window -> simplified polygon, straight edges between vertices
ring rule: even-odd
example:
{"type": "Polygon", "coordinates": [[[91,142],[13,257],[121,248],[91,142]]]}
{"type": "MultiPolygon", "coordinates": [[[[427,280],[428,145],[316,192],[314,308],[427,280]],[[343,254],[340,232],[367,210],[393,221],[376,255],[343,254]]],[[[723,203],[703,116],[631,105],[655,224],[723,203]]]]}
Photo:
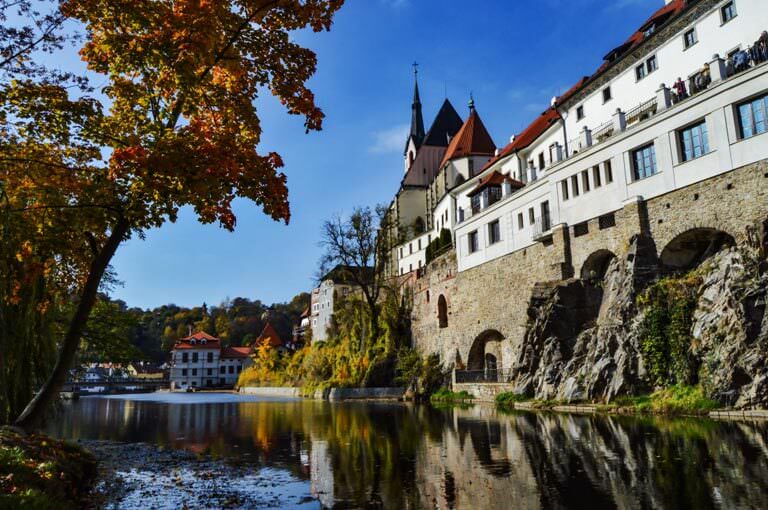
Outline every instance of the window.
{"type": "Polygon", "coordinates": [[[212,368],[208,368],[207,370],[207,374],[208,376],[212,376],[213,374],[213,370],[212,368]]]}
{"type": "Polygon", "coordinates": [[[696,31],[692,28],[684,33],[683,38],[684,48],[687,49],[694,45],[698,42],[696,31]]]}
{"type": "Polygon", "coordinates": [[[678,134],[681,151],[681,161],[689,161],[699,157],[708,153],[709,151],[707,127],[705,121],[680,130],[678,134]]]}
{"type": "Polygon", "coordinates": [[[540,170],[545,168],[545,157],[544,152],[540,152],[542,153],[539,153],[538,158],[539,168],[540,170]]]}
{"type": "Polygon", "coordinates": [[[233,374],[234,372],[234,366],[232,365],[231,364],[228,368],[228,372],[229,374],[233,374]]]}
{"type": "Polygon", "coordinates": [[[473,231],[468,234],[468,244],[469,254],[474,253],[478,251],[478,231],[473,231]]]}
{"type": "Polygon", "coordinates": [[[578,177],[579,176],[575,175],[571,177],[571,186],[573,194],[574,198],[575,197],[579,196],[580,192],[579,187],[578,177]]]}
{"type": "Polygon", "coordinates": [[[188,374],[188,369],[184,368],[186,369],[182,369],[182,376],[187,376],[188,374]]]}
{"type": "Polygon", "coordinates": [[[589,172],[585,170],[581,172],[584,193],[590,192],[589,172]]]}
{"type": "Polygon", "coordinates": [[[616,226],[615,213],[610,213],[599,217],[598,222],[600,230],[602,230],[616,226]]]}
{"type": "Polygon", "coordinates": [[[213,354],[214,353],[211,352],[207,353],[207,361],[208,363],[212,363],[213,361],[213,354]]]}
{"type": "Polygon", "coordinates": [[[646,61],[646,65],[648,73],[649,74],[653,72],[658,69],[658,64],[656,56],[652,56],[646,61]]]}
{"type": "Polygon", "coordinates": [[[199,354],[196,352],[192,354],[192,361],[193,363],[197,363],[199,360],[199,354]]]}
{"type": "Polygon", "coordinates": [[[533,225],[535,222],[535,213],[534,208],[529,208],[528,213],[529,217],[529,221],[530,225],[533,225]]]}
{"type": "Polygon", "coordinates": [[[222,365],[221,367],[220,365],[220,373],[225,373],[226,369],[226,367],[222,365]]]}
{"type": "Polygon", "coordinates": [[[471,206],[472,212],[473,214],[478,213],[481,209],[481,196],[479,193],[474,195],[471,198],[471,206]]]}
{"type": "Polygon", "coordinates": [[[738,118],[742,138],[748,138],[766,132],[768,125],[767,115],[768,111],[768,94],[753,100],[739,105],[738,108],[738,118]]]}
{"type": "Polygon", "coordinates": [[[655,150],[654,144],[652,143],[632,151],[632,157],[634,180],[638,180],[646,178],[657,173],[655,150]]]}
{"type": "MultiPolygon", "coordinates": [[[[399,251],[400,251],[400,258],[404,257],[403,256],[403,248],[401,247],[399,251]]],[[[316,304],[315,307],[316,309],[316,304]]]]}
{"type": "Polygon", "coordinates": [[[413,254],[413,243],[411,243],[413,242],[409,243],[409,254],[413,254]]]}
{"type": "Polygon", "coordinates": [[[524,218],[523,213],[519,213],[518,216],[518,227],[521,231],[524,227],[524,218]]]}
{"type": "Polygon", "coordinates": [[[422,242],[420,238],[418,241],[418,250],[420,251],[422,248],[422,242]]]}
{"type": "Polygon", "coordinates": [[[551,228],[551,224],[549,208],[549,202],[545,201],[540,204],[542,225],[542,231],[549,231],[551,228]]]}
{"type": "Polygon", "coordinates": [[[613,182],[613,178],[611,161],[609,160],[608,160],[604,162],[604,168],[605,180],[606,184],[612,183],[613,182]]]}
{"type": "Polygon", "coordinates": [[[183,354],[182,352],[182,362],[184,363],[188,363],[189,360],[188,353],[184,352],[183,354]]]}
{"type": "Polygon", "coordinates": [[[640,65],[636,67],[635,72],[636,70],[636,80],[639,81],[646,77],[647,74],[646,69],[644,64],[640,64],[640,65]]]}
{"type": "Polygon", "coordinates": [[[584,109],[583,105],[578,107],[577,107],[576,111],[577,117],[577,121],[584,119],[585,115],[584,113],[584,109]]]}
{"type": "Polygon", "coordinates": [[[646,60],[645,63],[638,65],[635,70],[636,72],[636,78],[638,81],[641,80],[651,73],[658,69],[658,62],[655,54],[646,60]]]}
{"type": "Polygon", "coordinates": [[[610,86],[605,88],[604,88],[602,92],[603,102],[605,103],[611,100],[612,98],[612,94],[610,86]]]}
{"type": "Polygon", "coordinates": [[[562,197],[564,201],[567,201],[569,198],[568,186],[568,182],[566,178],[565,180],[561,181],[561,187],[562,197]]]}
{"type": "Polygon", "coordinates": [[[585,235],[589,233],[588,222],[581,222],[583,223],[575,224],[573,227],[573,233],[574,237],[579,237],[585,235]]]}
{"type": "Polygon", "coordinates": [[[597,165],[593,167],[592,171],[593,183],[595,188],[601,187],[602,183],[601,178],[600,169],[599,165],[597,165]]]}
{"type": "Polygon", "coordinates": [[[500,228],[500,224],[499,220],[491,222],[488,226],[488,231],[489,245],[495,244],[501,240],[500,228]]]}
{"type": "Polygon", "coordinates": [[[242,371],[242,365],[238,365],[236,370],[239,375],[242,371]]]}
{"type": "Polygon", "coordinates": [[[192,376],[197,376],[197,369],[194,369],[194,367],[191,371],[192,376]]]}
{"type": "Polygon", "coordinates": [[[469,176],[472,177],[474,176],[474,160],[470,158],[468,161],[468,164],[469,176]]]}
{"type": "Polygon", "coordinates": [[[737,14],[734,2],[731,1],[726,4],[720,9],[722,24],[724,24],[730,21],[735,18],[737,14]]]}
{"type": "Polygon", "coordinates": [[[448,326],[448,322],[447,303],[446,299],[444,295],[440,295],[438,299],[438,312],[439,328],[445,328],[448,326]]]}

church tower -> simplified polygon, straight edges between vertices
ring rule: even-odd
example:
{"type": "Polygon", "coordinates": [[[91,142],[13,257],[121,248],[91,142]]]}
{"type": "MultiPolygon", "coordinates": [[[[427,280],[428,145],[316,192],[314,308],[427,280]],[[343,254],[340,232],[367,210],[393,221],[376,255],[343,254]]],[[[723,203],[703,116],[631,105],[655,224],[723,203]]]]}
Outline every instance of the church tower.
{"type": "Polygon", "coordinates": [[[415,82],[414,89],[414,93],[412,105],[412,114],[410,130],[405,149],[405,172],[407,173],[409,169],[416,157],[416,154],[423,142],[425,137],[425,131],[418,82],[418,65],[414,63],[414,78],[415,82]]]}

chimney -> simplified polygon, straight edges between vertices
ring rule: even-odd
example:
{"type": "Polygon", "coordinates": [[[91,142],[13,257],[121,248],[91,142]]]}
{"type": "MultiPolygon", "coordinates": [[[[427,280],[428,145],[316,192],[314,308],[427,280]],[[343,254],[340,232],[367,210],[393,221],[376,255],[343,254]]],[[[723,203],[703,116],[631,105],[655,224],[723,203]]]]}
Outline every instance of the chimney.
{"type": "Polygon", "coordinates": [[[513,143],[515,141],[516,137],[517,136],[513,134],[513,135],[510,136],[509,141],[511,143],[513,143]]]}

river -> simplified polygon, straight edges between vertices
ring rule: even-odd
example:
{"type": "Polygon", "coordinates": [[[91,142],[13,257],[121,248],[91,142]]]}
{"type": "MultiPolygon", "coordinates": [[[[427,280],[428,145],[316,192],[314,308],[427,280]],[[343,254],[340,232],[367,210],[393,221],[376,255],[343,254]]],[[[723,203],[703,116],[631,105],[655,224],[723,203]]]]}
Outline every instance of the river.
{"type": "Polygon", "coordinates": [[[677,509],[768,509],[768,423],[720,422],[710,420],[591,416],[525,412],[500,413],[491,406],[441,409],[393,403],[340,403],[249,397],[230,394],[156,394],[83,398],[63,405],[47,431],[54,436],[77,440],[109,457],[114,469],[101,484],[110,508],[286,508],[315,509],[319,508],[572,509],[677,509]],[[113,477],[121,481],[121,490],[110,489],[113,477]],[[173,456],[158,463],[154,457],[173,456]],[[210,491],[214,500],[201,496],[210,491]]]}

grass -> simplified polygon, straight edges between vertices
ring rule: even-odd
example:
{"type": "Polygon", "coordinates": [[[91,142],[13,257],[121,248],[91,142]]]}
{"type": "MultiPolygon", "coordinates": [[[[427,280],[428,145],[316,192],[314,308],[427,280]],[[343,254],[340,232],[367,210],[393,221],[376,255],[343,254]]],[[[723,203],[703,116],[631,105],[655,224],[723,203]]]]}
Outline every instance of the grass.
{"type": "Polygon", "coordinates": [[[474,398],[474,396],[466,391],[454,392],[445,388],[441,388],[430,396],[430,401],[434,403],[451,404],[465,404],[471,402],[474,398]]]}
{"type": "Polygon", "coordinates": [[[56,508],[62,510],[82,507],[82,500],[96,474],[96,461],[89,453],[74,445],[39,435],[24,435],[12,429],[0,427],[0,508],[39,509],[56,508]]]}
{"type": "Polygon", "coordinates": [[[718,403],[706,397],[700,386],[691,386],[678,385],[659,390],[649,395],[633,397],[619,397],[614,401],[614,405],[619,408],[627,408],[636,412],[646,414],[681,415],[703,415],[719,407],[718,403]]]}
{"type": "Polygon", "coordinates": [[[515,403],[525,402],[530,400],[530,398],[524,395],[513,393],[515,392],[503,392],[496,395],[495,400],[496,405],[500,407],[513,407],[515,403]]]}

